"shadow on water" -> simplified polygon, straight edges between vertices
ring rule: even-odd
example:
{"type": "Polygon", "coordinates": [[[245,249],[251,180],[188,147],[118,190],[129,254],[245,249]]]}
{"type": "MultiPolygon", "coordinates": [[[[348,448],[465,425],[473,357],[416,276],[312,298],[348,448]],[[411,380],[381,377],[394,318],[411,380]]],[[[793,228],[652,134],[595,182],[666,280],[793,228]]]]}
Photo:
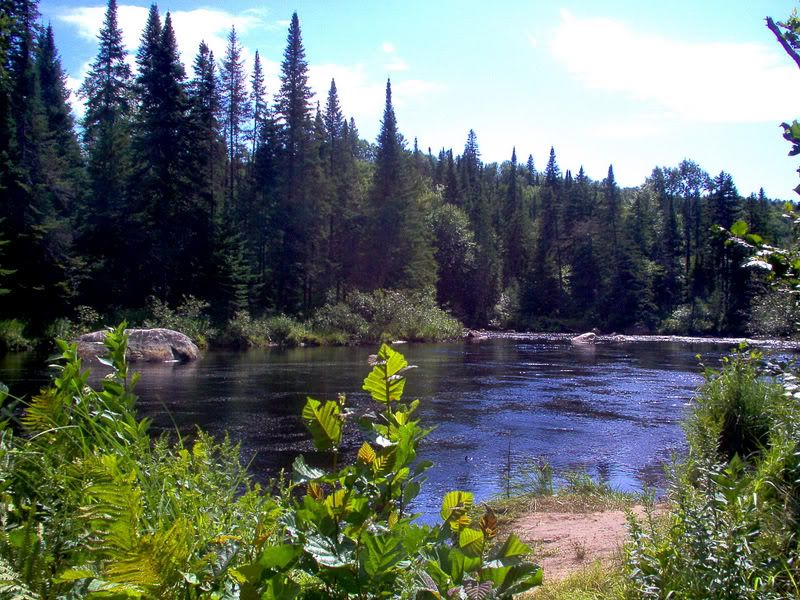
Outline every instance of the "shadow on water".
{"type": "MultiPolygon", "coordinates": [[[[696,353],[700,353],[710,366],[731,349],[729,344],[679,344],[664,342],[573,347],[564,339],[536,340],[494,339],[475,344],[406,345],[397,347],[418,369],[410,373],[405,399],[421,398],[420,416],[424,425],[437,427],[421,446],[419,457],[435,462],[416,507],[427,518],[437,514],[442,495],[452,489],[471,489],[480,501],[500,492],[510,443],[513,467],[534,456],[548,460],[557,472],[580,467],[624,490],[664,486],[663,463],[685,446],[680,422],[701,379],[696,353]]],[[[281,351],[209,352],[199,361],[187,364],[134,365],[140,372],[138,411],[152,419],[155,432],[174,431],[190,436],[197,426],[221,436],[226,432],[241,445],[243,460],[252,462],[253,474],[262,481],[288,467],[300,451],[314,464],[327,464],[328,457],[315,453],[299,416],[306,397],[331,398],[344,392],[356,414],[368,411],[370,400],[360,388],[372,348],[301,348],[281,351]]],[[[30,393],[49,378],[40,356],[13,355],[0,360],[0,379],[13,389],[30,393]]],[[[361,442],[356,426],[349,423],[345,451],[354,454],[361,442]]]]}

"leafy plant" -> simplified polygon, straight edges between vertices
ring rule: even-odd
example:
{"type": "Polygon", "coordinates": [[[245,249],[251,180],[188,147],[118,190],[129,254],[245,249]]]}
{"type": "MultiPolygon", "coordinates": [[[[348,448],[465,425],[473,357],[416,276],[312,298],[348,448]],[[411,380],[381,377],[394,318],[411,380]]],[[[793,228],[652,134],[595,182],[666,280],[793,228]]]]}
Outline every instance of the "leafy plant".
{"type": "MultiPolygon", "coordinates": [[[[501,544],[495,543],[497,528],[495,516],[489,510],[474,528],[468,514],[473,502],[471,493],[457,491],[446,494],[442,506],[443,525],[433,528],[415,524],[407,508],[419,492],[424,473],[431,465],[426,461],[416,462],[417,445],[431,430],[422,428],[413,416],[420,402],[402,403],[407,374],[412,368],[401,354],[384,344],[378,354],[369,358],[373,367],[362,387],[381,408],[377,414],[370,413],[358,420],[366,437],[353,463],[337,470],[338,449],[341,445],[344,420],[349,417],[344,396],[324,403],[309,397],[302,414],[318,449],[332,452],[332,472],[310,468],[300,456],[294,464],[294,480],[306,490],[284,522],[290,543],[281,553],[321,582],[329,597],[388,597],[410,584],[419,598],[469,597],[505,598],[541,583],[541,569],[525,560],[531,549],[513,536],[501,544]]],[[[260,577],[274,577],[273,570],[261,570],[260,577]]]]}

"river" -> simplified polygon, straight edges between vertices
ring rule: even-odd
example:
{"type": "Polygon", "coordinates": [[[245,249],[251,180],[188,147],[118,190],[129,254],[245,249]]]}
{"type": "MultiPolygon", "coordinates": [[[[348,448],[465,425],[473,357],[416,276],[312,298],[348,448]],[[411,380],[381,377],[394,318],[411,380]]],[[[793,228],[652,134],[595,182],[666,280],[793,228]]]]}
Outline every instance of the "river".
{"type": "MultiPolygon", "coordinates": [[[[664,488],[663,465],[684,449],[684,436],[680,424],[702,379],[697,353],[707,365],[716,365],[732,344],[650,342],[608,343],[579,348],[554,335],[525,338],[498,338],[475,343],[400,345],[396,346],[417,369],[409,373],[405,400],[420,398],[422,425],[436,427],[420,448],[419,457],[435,462],[415,508],[427,518],[437,513],[443,493],[455,489],[474,491],[477,501],[502,493],[509,460],[514,473],[531,457],[548,461],[557,473],[580,468],[622,490],[640,490],[644,486],[664,488]]],[[[241,444],[243,460],[252,461],[253,474],[263,480],[288,467],[299,452],[305,453],[311,463],[324,464],[328,459],[315,453],[299,416],[306,397],[333,398],[340,392],[347,394],[349,406],[359,413],[366,412],[371,402],[360,387],[368,371],[367,358],[376,348],[344,347],[234,352],[212,351],[193,364],[135,364],[142,375],[138,386],[140,415],[152,417],[155,431],[178,429],[188,435],[198,426],[219,435],[226,431],[241,444]]],[[[13,355],[0,360],[0,380],[19,393],[48,379],[41,359],[30,355],[13,355]]],[[[346,451],[353,453],[362,442],[356,426],[348,427],[346,451]]]]}

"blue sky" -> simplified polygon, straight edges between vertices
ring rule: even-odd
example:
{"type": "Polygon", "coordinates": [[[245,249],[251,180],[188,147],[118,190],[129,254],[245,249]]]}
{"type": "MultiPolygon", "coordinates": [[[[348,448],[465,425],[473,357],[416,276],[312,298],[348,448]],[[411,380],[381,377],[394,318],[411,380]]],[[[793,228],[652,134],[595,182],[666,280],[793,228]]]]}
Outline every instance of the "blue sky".
{"type": "MultiPolygon", "coordinates": [[[[355,118],[362,137],[375,140],[382,112],[386,77],[391,77],[399,127],[410,143],[416,136],[422,149],[452,148],[460,154],[470,128],[475,129],[484,161],[507,161],[514,145],[522,161],[531,153],[538,167],[543,169],[552,144],[562,170],[584,167],[590,178],[603,179],[611,162],[620,185],[640,185],[655,166],[674,166],[688,157],[713,175],[724,169],[732,174],[741,194],[746,195],[763,186],[770,197],[793,199],[798,161],[787,156],[788,144],[782,139],[779,122],[799,118],[800,73],[764,25],[764,16],[785,19],[796,4],[788,0],[757,1],[675,0],[660,3],[622,0],[600,2],[535,0],[507,2],[424,0],[369,2],[317,0],[259,3],[248,0],[208,3],[175,0],[158,3],[162,14],[171,11],[184,62],[190,64],[203,38],[221,59],[230,25],[235,24],[250,63],[257,48],[268,71],[268,93],[275,91],[290,16],[297,9],[315,92],[323,105],[331,77],[335,77],[345,114],[355,118]]],[[[43,21],[51,23],[72,85],[78,85],[96,52],[96,39],[106,4],[87,0],[45,0],[39,3],[43,21]]],[[[150,2],[118,0],[122,27],[129,52],[134,55],[150,2]]]]}

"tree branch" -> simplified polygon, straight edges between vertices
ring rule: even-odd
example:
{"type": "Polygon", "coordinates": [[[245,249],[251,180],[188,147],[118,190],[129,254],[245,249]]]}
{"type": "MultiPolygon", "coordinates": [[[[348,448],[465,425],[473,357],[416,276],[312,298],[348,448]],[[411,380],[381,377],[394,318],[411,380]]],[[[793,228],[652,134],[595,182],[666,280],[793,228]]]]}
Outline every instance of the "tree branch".
{"type": "Polygon", "coordinates": [[[800,56],[789,43],[784,36],[774,21],[771,17],[766,17],[766,22],[767,26],[774,34],[786,52],[800,68],[800,56]]]}

